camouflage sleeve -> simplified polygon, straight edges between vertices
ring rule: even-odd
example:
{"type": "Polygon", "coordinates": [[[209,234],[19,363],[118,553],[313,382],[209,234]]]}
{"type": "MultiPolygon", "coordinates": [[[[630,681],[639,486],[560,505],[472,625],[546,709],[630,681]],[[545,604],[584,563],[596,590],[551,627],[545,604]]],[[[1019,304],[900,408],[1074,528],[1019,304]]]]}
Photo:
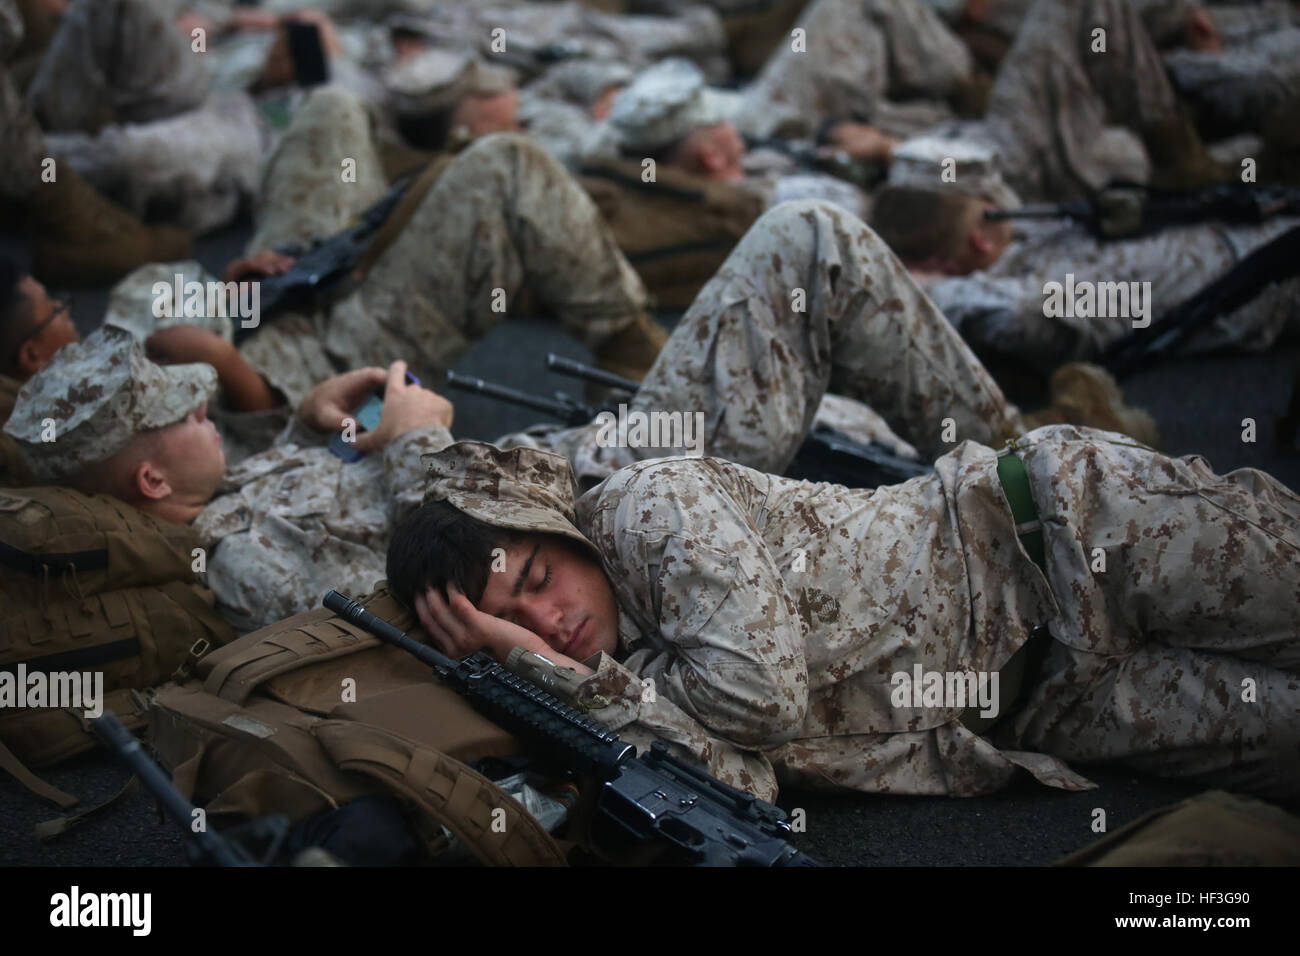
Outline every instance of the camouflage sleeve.
{"type": "Polygon", "coordinates": [[[434,425],[411,430],[390,441],[383,450],[384,469],[393,521],[399,521],[421,504],[426,485],[426,468],[420,456],[440,451],[455,440],[446,426],[434,425]]]}
{"type": "Polygon", "coordinates": [[[968,48],[924,0],[888,0],[874,4],[873,17],[885,33],[890,61],[889,96],[893,99],[907,99],[919,97],[946,97],[960,81],[970,79],[973,63],[968,48]]]}
{"type": "Polygon", "coordinates": [[[770,761],[761,753],[745,750],[727,741],[718,739],[671,701],[654,693],[652,684],[606,654],[601,654],[595,675],[587,680],[579,690],[578,701],[597,719],[619,732],[623,740],[645,751],[655,740],[668,743],[674,756],[702,761],[709,773],[726,783],[750,791],[762,799],[774,800],[778,789],[774,770],[770,761]]]}
{"type": "Polygon", "coordinates": [[[667,459],[620,472],[605,484],[594,522],[597,543],[605,554],[614,553],[621,575],[616,584],[620,600],[642,624],[646,645],[635,649],[624,665],[645,683],[625,690],[638,696],[641,718],[654,714],[660,700],[731,743],[754,749],[772,747],[794,738],[805,721],[809,693],[803,636],[793,601],[762,538],[718,471],[698,468],[699,462],[667,459]]]}

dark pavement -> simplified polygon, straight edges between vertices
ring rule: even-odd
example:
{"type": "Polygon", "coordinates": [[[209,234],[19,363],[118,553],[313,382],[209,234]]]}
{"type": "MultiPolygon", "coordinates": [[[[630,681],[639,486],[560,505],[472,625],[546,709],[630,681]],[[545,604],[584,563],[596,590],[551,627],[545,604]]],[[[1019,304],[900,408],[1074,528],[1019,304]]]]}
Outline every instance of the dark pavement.
{"type": "MultiPolygon", "coordinates": [[[[795,838],[800,847],[827,863],[865,866],[1044,865],[1091,842],[1094,808],[1103,808],[1111,832],[1151,809],[1197,793],[1197,788],[1112,768],[1076,768],[1101,785],[1094,792],[1056,792],[1026,780],[996,795],[968,799],[784,793],[781,804],[806,811],[807,832],[795,838]]],[[[1300,490],[1300,456],[1280,454],[1273,440],[1274,421],[1285,409],[1300,350],[1295,344],[1266,355],[1205,357],[1172,361],[1144,371],[1124,383],[1127,400],[1151,410],[1161,429],[1163,451],[1204,455],[1221,474],[1244,466],[1266,470],[1294,490],[1300,490]],[[1249,417],[1257,423],[1257,442],[1242,442],[1242,419],[1249,417]]],[[[152,799],[138,791],[54,841],[44,845],[33,836],[33,825],[58,814],[0,772],[0,864],[47,865],[176,865],[184,862],[180,832],[169,824],[158,824],[152,799]]],[[[552,322],[531,319],[504,321],[458,365],[458,371],[547,394],[557,389],[581,395],[581,384],[545,372],[540,361],[548,350],[590,361],[589,353],[552,322]]],[[[447,393],[456,406],[454,433],[461,438],[491,439],[541,420],[539,414],[456,392],[447,393]]],[[[96,753],[78,758],[45,774],[52,783],[79,796],[87,807],[115,793],[129,775],[111,756],[96,753]]],[[[240,249],[247,229],[230,229],[199,244],[199,258],[215,273],[240,249]]],[[[96,324],[107,297],[103,292],[80,295],[74,313],[83,332],[96,324]]]]}

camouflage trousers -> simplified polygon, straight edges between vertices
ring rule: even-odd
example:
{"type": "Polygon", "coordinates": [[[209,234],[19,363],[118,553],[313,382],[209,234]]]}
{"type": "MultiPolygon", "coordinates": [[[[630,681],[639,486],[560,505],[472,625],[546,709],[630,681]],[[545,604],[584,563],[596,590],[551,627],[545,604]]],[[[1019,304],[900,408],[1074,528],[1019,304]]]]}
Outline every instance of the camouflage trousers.
{"type": "MultiPolygon", "coordinates": [[[[995,446],[1021,430],[1019,415],[963,340],[915,283],[904,266],[875,233],[852,214],[822,201],[786,202],[764,214],[746,234],[679,323],[627,409],[650,416],[659,413],[704,414],[703,453],[778,474],[790,464],[828,390],[866,404],[929,460],[967,439],[995,446]]],[[[567,456],[582,480],[598,480],[638,460],[687,453],[688,449],[606,447],[598,423],[546,434],[506,436],[503,444],[540,444],[567,456]]]]}
{"type": "Polygon", "coordinates": [[[1271,799],[1295,800],[1300,790],[1300,498],[1265,473],[1246,468],[1219,477],[1201,457],[1169,458],[1137,444],[1097,441],[1097,432],[1047,429],[1031,434],[1020,448],[1045,536],[1048,577],[1061,612],[1050,624],[1054,639],[1038,683],[1023,710],[994,731],[994,742],[1053,754],[1070,762],[1119,761],[1140,770],[1248,792],[1271,799]]]}
{"type": "Polygon", "coordinates": [[[73,0],[61,17],[57,30],[28,91],[28,101],[46,130],[94,132],[109,122],[139,123],[166,118],[200,105],[208,93],[209,81],[200,54],[191,51],[191,42],[167,16],[165,7],[147,0],[73,0]]]}
{"type": "Polygon", "coordinates": [[[1024,200],[1060,200],[1098,189],[1114,178],[1145,179],[1150,169],[1142,143],[1132,134],[1176,116],[1176,98],[1150,37],[1138,13],[1127,0],[1039,0],[1030,11],[1002,65],[990,96],[984,128],[999,150],[1005,178],[1024,200]]]}
{"type": "MultiPolygon", "coordinates": [[[[241,347],[246,357],[295,400],[330,371],[406,360],[415,375],[430,385],[491,327],[524,307],[523,292],[536,311],[555,316],[570,334],[592,348],[633,323],[646,307],[646,289],[620,252],[593,202],[561,165],[525,137],[502,133],[481,140],[456,157],[423,199],[413,217],[355,290],[319,314],[281,317],[241,347]]],[[[266,243],[335,231],[383,190],[380,167],[370,136],[364,109],[352,95],[327,87],[317,91],[304,103],[266,172],[258,239],[266,243]],[[356,182],[341,182],[340,170],[345,159],[355,159],[356,182]]]]}

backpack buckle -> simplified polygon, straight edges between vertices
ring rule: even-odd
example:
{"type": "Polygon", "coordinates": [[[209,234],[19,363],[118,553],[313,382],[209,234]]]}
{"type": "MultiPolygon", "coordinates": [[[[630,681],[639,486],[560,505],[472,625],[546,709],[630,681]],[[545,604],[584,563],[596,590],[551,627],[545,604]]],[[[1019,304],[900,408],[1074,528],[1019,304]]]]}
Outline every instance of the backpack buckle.
{"type": "Polygon", "coordinates": [[[189,650],[186,658],[178,667],[172,677],[173,680],[185,680],[192,676],[192,672],[195,665],[211,648],[211,642],[206,638],[198,638],[189,650]]]}

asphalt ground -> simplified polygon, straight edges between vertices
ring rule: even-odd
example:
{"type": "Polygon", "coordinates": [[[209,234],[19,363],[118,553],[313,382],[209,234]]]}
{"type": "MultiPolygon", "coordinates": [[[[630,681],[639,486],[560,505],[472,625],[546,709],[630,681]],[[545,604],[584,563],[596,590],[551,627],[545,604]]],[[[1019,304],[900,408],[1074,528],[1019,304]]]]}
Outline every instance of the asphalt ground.
{"type": "MultiPolygon", "coordinates": [[[[780,802],[788,810],[802,809],[806,827],[792,838],[799,847],[828,864],[868,866],[1043,866],[1094,841],[1095,810],[1102,809],[1110,832],[1145,813],[1196,793],[1199,788],[1111,766],[1077,768],[1099,784],[1098,790],[1070,793],[1050,790],[1025,779],[994,795],[966,799],[783,792],[780,802]]],[[[1292,344],[1262,355],[1231,355],[1170,360],[1137,373],[1124,383],[1127,400],[1147,408],[1158,421],[1166,453],[1204,455],[1221,474],[1244,466],[1263,470],[1300,492],[1300,455],[1281,453],[1273,441],[1273,423],[1287,406],[1292,378],[1300,360],[1300,346],[1292,344]],[[1244,417],[1256,420],[1257,441],[1242,440],[1244,417]]],[[[160,822],[154,801],[139,789],[48,844],[35,839],[33,827],[59,813],[0,773],[0,865],[97,866],[183,865],[182,832],[160,822]]],[[[581,385],[543,370],[542,359],[548,350],[589,361],[590,354],[552,322],[539,319],[510,319],[490,333],[456,366],[458,371],[548,394],[556,389],[581,395],[581,385]]],[[[92,806],[117,792],[130,775],[107,753],[89,753],[46,772],[46,779],[92,806]]],[[[455,435],[488,440],[539,421],[539,414],[463,393],[448,392],[456,406],[455,435]]],[[[239,252],[248,233],[247,225],[231,227],[198,243],[197,256],[214,273],[239,252]]],[[[108,296],[103,289],[78,294],[73,314],[84,334],[98,323],[108,296]]]]}

